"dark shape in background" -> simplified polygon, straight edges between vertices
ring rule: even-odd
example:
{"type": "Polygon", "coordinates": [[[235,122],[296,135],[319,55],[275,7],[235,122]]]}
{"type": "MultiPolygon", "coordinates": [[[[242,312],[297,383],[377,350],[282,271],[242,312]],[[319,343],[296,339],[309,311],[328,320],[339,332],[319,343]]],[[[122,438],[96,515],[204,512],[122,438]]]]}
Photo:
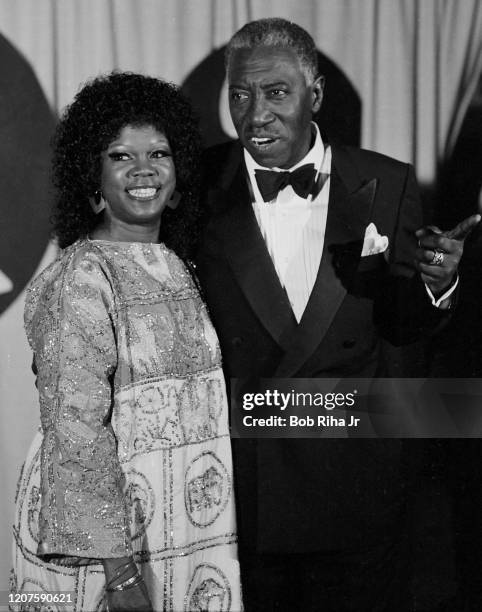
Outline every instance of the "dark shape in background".
{"type": "MultiPolygon", "coordinates": [[[[325,76],[325,87],[322,107],[315,119],[321,130],[330,140],[356,146],[360,145],[361,107],[360,98],[356,91],[339,67],[319,51],[318,58],[320,73],[325,76]]],[[[182,90],[190,99],[200,119],[200,128],[206,146],[211,146],[231,139],[223,130],[219,116],[219,99],[225,77],[224,58],[224,46],[211,54],[196,67],[187,77],[182,86],[182,90]]]]}
{"type": "MultiPolygon", "coordinates": [[[[459,269],[461,280],[458,303],[449,326],[433,340],[431,357],[432,367],[431,375],[444,377],[482,377],[482,291],[481,272],[482,250],[482,226],[479,224],[466,241],[462,260],[459,269]]],[[[482,75],[478,87],[466,114],[452,155],[440,169],[438,174],[435,219],[438,225],[443,228],[453,227],[463,219],[475,213],[482,190],[482,75]]]]}
{"type": "MultiPolygon", "coordinates": [[[[480,610],[482,598],[482,582],[480,578],[480,568],[482,564],[482,534],[478,518],[482,501],[482,440],[447,440],[442,446],[446,456],[444,467],[445,479],[453,501],[453,524],[458,590],[456,598],[446,610],[480,610]]],[[[463,257],[459,268],[460,278],[459,302],[449,325],[432,343],[430,358],[432,376],[449,377],[482,377],[482,291],[481,272],[482,250],[482,229],[480,225],[466,240],[463,257]]],[[[452,227],[462,219],[474,213],[482,191],[482,75],[478,87],[465,117],[452,155],[440,169],[435,210],[437,223],[441,228],[452,227]]]]}
{"type": "Polygon", "coordinates": [[[0,34],[0,145],[0,181],[1,205],[0,226],[0,270],[13,282],[13,290],[0,295],[0,314],[12,303],[34,274],[48,244],[50,227],[49,223],[50,211],[49,179],[50,167],[50,140],[55,124],[55,119],[34,73],[27,60],[0,34]]]}

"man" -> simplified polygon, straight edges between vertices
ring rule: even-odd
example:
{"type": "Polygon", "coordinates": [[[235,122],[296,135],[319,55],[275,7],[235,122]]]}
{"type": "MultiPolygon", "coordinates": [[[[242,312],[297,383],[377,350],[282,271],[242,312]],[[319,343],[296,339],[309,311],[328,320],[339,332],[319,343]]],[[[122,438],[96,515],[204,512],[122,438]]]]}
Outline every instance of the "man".
{"type": "MultiPolygon", "coordinates": [[[[419,230],[423,220],[412,167],[375,153],[331,145],[323,140],[311,118],[321,107],[324,77],[318,76],[315,43],[301,27],[281,19],[264,19],[245,25],[228,43],[226,61],[231,115],[240,140],[206,152],[206,204],[211,212],[198,257],[198,273],[220,340],[227,380],[244,377],[368,377],[389,375],[382,353],[382,339],[397,344],[412,342],[427,328],[434,328],[446,315],[451,305],[464,236],[480,217],[471,217],[445,236],[436,228],[419,230]]],[[[411,469],[398,440],[283,440],[234,440],[235,481],[243,588],[246,610],[409,610],[404,529],[406,472],[411,469]]]]}

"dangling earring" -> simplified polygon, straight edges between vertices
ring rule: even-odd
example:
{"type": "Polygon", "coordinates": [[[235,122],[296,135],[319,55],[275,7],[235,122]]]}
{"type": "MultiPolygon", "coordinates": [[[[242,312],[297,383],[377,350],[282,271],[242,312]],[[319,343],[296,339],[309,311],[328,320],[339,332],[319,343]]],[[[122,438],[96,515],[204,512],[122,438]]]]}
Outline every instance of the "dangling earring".
{"type": "Polygon", "coordinates": [[[89,202],[94,213],[98,214],[104,210],[106,205],[101,190],[96,190],[93,197],[89,197],[89,202]]]}
{"type": "Polygon", "coordinates": [[[176,209],[179,203],[181,198],[181,194],[176,190],[175,189],[171,197],[167,202],[167,206],[172,209],[176,209]]]}

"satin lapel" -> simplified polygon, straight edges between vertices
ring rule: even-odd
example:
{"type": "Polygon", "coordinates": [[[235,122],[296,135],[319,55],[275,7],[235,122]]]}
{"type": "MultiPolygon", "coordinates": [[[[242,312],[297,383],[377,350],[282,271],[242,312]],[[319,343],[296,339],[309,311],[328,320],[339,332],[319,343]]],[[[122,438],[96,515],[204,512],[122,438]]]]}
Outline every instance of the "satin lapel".
{"type": "Polygon", "coordinates": [[[224,197],[229,199],[229,206],[221,221],[224,240],[224,251],[236,279],[252,309],[275,341],[285,350],[289,345],[289,340],[297,325],[286,293],[280,284],[277,274],[267,249],[251,206],[249,193],[245,175],[244,164],[241,163],[238,171],[228,190],[224,193],[224,197]]]}
{"type": "Polygon", "coordinates": [[[346,180],[342,180],[339,169],[341,164],[336,164],[337,159],[334,154],[330,190],[330,194],[323,252],[316,280],[306,308],[297,330],[292,339],[292,343],[275,373],[275,377],[290,377],[296,374],[313,353],[322,341],[347,293],[346,285],[347,281],[356,269],[360,258],[365,230],[368,225],[376,192],[377,180],[373,179],[361,186],[352,168],[347,173],[346,180]],[[355,187],[355,191],[351,194],[347,187],[355,187]]]}

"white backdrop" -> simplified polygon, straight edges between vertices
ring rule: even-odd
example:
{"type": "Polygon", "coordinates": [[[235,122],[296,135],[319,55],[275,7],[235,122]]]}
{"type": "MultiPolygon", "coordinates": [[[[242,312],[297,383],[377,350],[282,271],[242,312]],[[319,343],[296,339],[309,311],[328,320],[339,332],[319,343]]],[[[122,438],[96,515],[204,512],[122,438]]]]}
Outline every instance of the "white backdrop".
{"type": "MultiPolygon", "coordinates": [[[[0,32],[30,63],[54,112],[58,114],[87,78],[114,68],[144,72],[180,83],[211,52],[225,44],[233,32],[249,20],[269,16],[282,16],[297,22],[312,34],[320,51],[337,63],[351,81],[362,100],[361,141],[364,146],[415,164],[420,182],[429,186],[434,182],[438,163],[450,153],[482,68],[482,2],[477,0],[104,0],[0,0],[0,32]]],[[[23,292],[0,317],[0,385],[1,465],[0,590],[6,588],[10,559],[10,531],[13,498],[17,473],[38,420],[38,410],[30,365],[31,359],[22,328],[23,292]]],[[[0,260],[0,293],[9,291],[9,280],[2,275],[0,260]]],[[[40,270],[54,254],[51,246],[39,263],[40,270]]]]}

